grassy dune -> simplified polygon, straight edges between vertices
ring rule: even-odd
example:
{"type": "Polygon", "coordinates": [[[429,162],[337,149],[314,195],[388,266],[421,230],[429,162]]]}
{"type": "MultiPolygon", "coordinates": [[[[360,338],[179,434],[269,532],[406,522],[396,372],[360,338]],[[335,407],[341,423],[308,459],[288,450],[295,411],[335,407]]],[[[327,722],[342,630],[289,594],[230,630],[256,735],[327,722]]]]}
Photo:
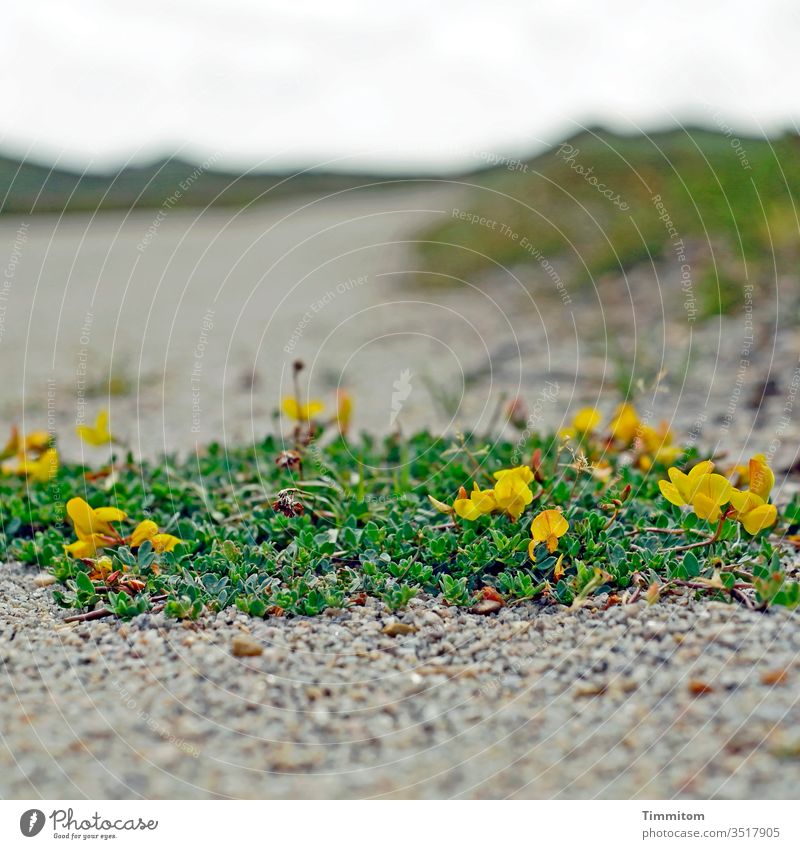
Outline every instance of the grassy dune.
{"type": "Polygon", "coordinates": [[[439,226],[420,235],[426,242],[420,250],[426,267],[470,279],[496,267],[535,263],[538,257],[567,261],[578,283],[660,258],[690,265],[698,317],[729,311],[742,303],[746,285],[767,286],[777,273],[794,267],[798,258],[798,221],[797,200],[800,189],[800,137],[791,134],[772,140],[735,137],[721,133],[690,129],[630,137],[589,130],[527,162],[506,160],[476,175],[461,210],[439,226]]]}

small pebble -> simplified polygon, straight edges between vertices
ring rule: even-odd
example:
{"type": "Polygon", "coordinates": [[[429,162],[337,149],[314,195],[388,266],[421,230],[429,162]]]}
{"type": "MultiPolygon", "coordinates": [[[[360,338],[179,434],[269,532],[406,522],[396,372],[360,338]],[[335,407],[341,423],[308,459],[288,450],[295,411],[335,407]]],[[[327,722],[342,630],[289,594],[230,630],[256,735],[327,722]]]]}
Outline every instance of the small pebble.
{"type": "Polygon", "coordinates": [[[250,637],[243,635],[235,635],[231,642],[231,652],[235,657],[257,656],[261,655],[264,650],[262,645],[250,637]]]}
{"type": "Polygon", "coordinates": [[[385,626],[382,630],[382,633],[392,637],[414,633],[418,630],[415,626],[400,622],[394,621],[385,626]]]}
{"type": "Polygon", "coordinates": [[[38,587],[46,587],[52,585],[56,583],[56,579],[54,575],[49,573],[42,572],[34,578],[34,584],[38,587]]]}

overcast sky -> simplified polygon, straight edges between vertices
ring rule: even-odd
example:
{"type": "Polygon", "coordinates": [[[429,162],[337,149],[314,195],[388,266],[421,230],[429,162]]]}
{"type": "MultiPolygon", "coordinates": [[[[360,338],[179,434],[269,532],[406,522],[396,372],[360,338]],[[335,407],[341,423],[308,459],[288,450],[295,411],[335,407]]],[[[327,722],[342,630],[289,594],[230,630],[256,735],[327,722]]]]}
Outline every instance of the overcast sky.
{"type": "Polygon", "coordinates": [[[608,2],[515,0],[423,0],[286,2],[279,0],[27,0],[6,6],[0,36],[1,147],[38,158],[94,167],[181,150],[194,157],[213,154],[229,165],[427,168],[474,166],[479,153],[511,154],[528,152],[586,124],[601,123],[624,129],[651,128],[678,121],[725,122],[744,132],[795,126],[800,114],[800,4],[795,0],[612,0],[608,2]]]}

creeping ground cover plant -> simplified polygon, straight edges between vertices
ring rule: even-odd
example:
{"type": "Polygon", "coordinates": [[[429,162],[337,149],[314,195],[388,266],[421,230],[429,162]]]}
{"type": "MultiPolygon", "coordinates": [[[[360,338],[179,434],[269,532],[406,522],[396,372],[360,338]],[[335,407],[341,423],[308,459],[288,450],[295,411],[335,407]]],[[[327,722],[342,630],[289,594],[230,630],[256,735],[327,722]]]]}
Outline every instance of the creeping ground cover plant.
{"type": "Polygon", "coordinates": [[[156,463],[135,460],[102,412],[78,433],[89,447],[106,446],[105,464],[61,463],[52,437],[44,432],[12,433],[4,452],[0,485],[0,542],[3,557],[47,569],[58,582],[54,595],[70,619],[125,618],[160,609],[173,618],[190,618],[232,606],[253,616],[307,615],[363,603],[371,595],[395,611],[421,592],[484,614],[527,599],[577,607],[598,596],[605,605],[630,603],[641,597],[652,603],[683,592],[758,609],[800,603],[792,558],[781,555],[800,543],[800,502],[773,503],[775,476],[764,454],[741,464],[682,448],[667,426],[648,427],[630,403],[621,404],[606,418],[594,407],[576,411],[570,426],[555,434],[531,434],[510,415],[490,432],[441,437],[428,434],[349,437],[353,400],[342,392],[325,418],[323,401],[305,401],[296,380],[295,396],[282,402],[278,433],[252,445],[233,448],[212,444],[188,458],[168,457],[156,463]]]}

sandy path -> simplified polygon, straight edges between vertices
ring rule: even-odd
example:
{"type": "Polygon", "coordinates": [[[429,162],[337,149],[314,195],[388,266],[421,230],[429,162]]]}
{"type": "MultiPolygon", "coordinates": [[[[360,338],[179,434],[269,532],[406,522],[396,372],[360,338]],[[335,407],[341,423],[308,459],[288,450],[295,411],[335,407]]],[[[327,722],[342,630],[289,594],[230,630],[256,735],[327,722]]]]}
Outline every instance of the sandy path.
{"type": "Polygon", "coordinates": [[[308,362],[312,391],[329,399],[340,381],[360,398],[358,424],[369,429],[388,430],[393,382],[408,368],[417,382],[403,416],[415,424],[435,421],[423,376],[447,379],[485,358],[480,339],[505,320],[500,309],[489,315],[486,298],[465,300],[453,289],[428,298],[403,290],[399,284],[415,266],[404,242],[424,223],[448,212],[456,190],[447,186],[422,189],[412,187],[386,192],[361,192],[326,200],[310,198],[252,208],[243,212],[216,210],[203,214],[172,210],[159,222],[151,211],[93,219],[83,216],[0,222],[0,241],[10,257],[13,274],[7,288],[1,348],[7,378],[0,387],[0,398],[8,413],[41,424],[50,379],[54,388],[55,425],[69,447],[72,426],[84,403],[90,414],[103,403],[109,373],[126,379],[125,395],[111,399],[118,429],[143,450],[182,448],[213,438],[241,441],[268,428],[282,390],[288,391],[287,367],[296,356],[308,362]]]}
{"type": "Polygon", "coordinates": [[[786,466],[794,459],[800,434],[794,413],[798,367],[795,329],[780,310],[781,297],[757,303],[757,312],[700,324],[687,323],[677,270],[661,264],[606,278],[581,290],[570,280],[571,268],[555,259],[551,274],[537,266],[496,272],[485,279],[454,287],[434,272],[422,287],[408,285],[420,265],[412,240],[427,223],[452,215],[463,195],[458,185],[412,183],[391,190],[351,192],[330,198],[301,198],[241,210],[145,212],[0,221],[0,257],[7,256],[0,297],[0,349],[6,378],[0,384],[0,403],[7,419],[54,429],[68,454],[78,453],[73,424],[108,403],[109,374],[116,390],[110,402],[114,427],[139,452],[152,455],[218,439],[241,443],[277,427],[273,417],[281,394],[290,392],[289,367],[297,356],[307,361],[311,390],[331,405],[337,385],[351,389],[356,399],[355,427],[379,432],[391,429],[394,384],[407,370],[411,387],[396,422],[406,431],[420,427],[467,429],[490,421],[500,393],[524,394],[537,427],[557,426],[580,403],[596,403],[610,409],[619,397],[619,373],[628,362],[646,385],[637,402],[650,422],[666,416],[680,433],[748,455],[774,443],[773,455],[786,466]],[[650,382],[659,371],[665,374],[657,390],[650,382]]]}

